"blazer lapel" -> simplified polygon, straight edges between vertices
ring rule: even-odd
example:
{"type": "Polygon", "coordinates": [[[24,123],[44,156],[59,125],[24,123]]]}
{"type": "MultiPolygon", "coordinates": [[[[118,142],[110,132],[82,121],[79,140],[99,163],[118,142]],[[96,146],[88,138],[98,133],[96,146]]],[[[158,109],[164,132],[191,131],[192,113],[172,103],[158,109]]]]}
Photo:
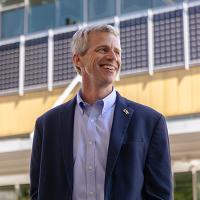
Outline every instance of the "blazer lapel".
{"type": "Polygon", "coordinates": [[[73,183],[73,137],[74,119],[74,114],[76,103],[76,96],[74,99],[67,103],[66,103],[63,111],[61,114],[61,131],[60,129],[61,135],[61,143],[62,151],[64,162],[67,178],[70,190],[71,190],[72,193],[73,183]]]}
{"type": "Polygon", "coordinates": [[[110,179],[115,165],[123,142],[124,137],[126,134],[129,123],[133,113],[133,110],[127,106],[124,98],[122,98],[117,92],[117,96],[114,114],[113,123],[111,131],[109,146],[108,151],[107,161],[105,179],[105,197],[107,196],[108,188],[109,190],[108,183],[109,179],[110,179]]]}

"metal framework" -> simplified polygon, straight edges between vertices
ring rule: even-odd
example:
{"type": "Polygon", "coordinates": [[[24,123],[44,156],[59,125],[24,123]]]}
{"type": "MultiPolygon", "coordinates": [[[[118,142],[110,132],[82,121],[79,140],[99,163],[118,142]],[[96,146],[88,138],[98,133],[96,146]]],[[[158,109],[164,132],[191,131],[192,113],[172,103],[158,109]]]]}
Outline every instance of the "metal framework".
{"type": "MultiPolygon", "coordinates": [[[[136,12],[132,14],[120,16],[115,16],[115,17],[88,23],[87,14],[88,0],[84,0],[84,20],[86,23],[74,25],[68,27],[58,28],[54,30],[51,29],[47,31],[39,33],[23,36],[18,37],[6,40],[0,41],[0,46],[15,43],[15,42],[20,43],[19,68],[19,86],[18,91],[19,95],[23,95],[25,91],[39,88],[34,86],[27,87],[29,88],[24,88],[24,82],[25,60],[25,52],[26,48],[25,45],[26,41],[35,39],[43,37],[48,37],[48,76],[47,87],[50,92],[56,85],[53,80],[54,64],[54,36],[58,34],[65,33],[76,30],[80,27],[92,24],[109,23],[114,24],[118,29],[120,23],[125,20],[132,19],[136,19],[140,17],[147,17],[148,33],[148,71],[143,70],[143,71],[132,70],[130,71],[123,71],[120,75],[121,77],[137,73],[147,73],[147,72],[151,75],[153,75],[155,71],[160,70],[167,69],[171,69],[179,67],[185,66],[185,69],[189,69],[189,66],[199,63],[199,60],[195,61],[190,59],[190,44],[189,21],[189,16],[188,11],[189,7],[195,6],[199,6],[200,2],[194,2],[190,3],[184,2],[175,6],[167,7],[165,8],[155,9],[142,12],[136,12]],[[183,27],[184,49],[184,63],[177,63],[167,64],[163,66],[159,69],[158,66],[155,70],[154,57],[154,23],[153,19],[154,15],[172,11],[176,11],[178,9],[182,9],[183,15],[183,27]]],[[[4,91],[0,91],[0,96],[8,93],[13,93],[13,90],[4,91]]],[[[118,10],[118,14],[120,9],[119,4],[120,1],[118,0],[116,8],[118,10]]],[[[26,0],[24,4],[27,8],[30,1],[26,0]]],[[[28,28],[25,26],[26,32],[28,28]]],[[[20,6],[24,6],[21,3],[20,6]]]]}

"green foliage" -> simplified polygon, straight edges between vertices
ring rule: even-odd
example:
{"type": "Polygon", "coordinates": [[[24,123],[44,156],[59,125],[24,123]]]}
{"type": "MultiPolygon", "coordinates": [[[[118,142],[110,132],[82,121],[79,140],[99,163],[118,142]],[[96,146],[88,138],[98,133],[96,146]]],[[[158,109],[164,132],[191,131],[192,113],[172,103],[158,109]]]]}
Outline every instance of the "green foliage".
{"type": "Polygon", "coordinates": [[[192,173],[190,172],[182,172],[180,173],[175,173],[174,178],[174,200],[191,200],[193,199],[192,192],[192,173]]]}

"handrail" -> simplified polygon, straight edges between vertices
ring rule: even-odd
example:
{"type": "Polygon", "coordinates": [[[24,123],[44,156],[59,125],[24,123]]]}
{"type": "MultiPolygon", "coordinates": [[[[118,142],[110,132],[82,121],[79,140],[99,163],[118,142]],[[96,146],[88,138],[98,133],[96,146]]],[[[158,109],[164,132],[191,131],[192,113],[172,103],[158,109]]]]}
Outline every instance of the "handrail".
{"type": "Polygon", "coordinates": [[[80,75],[76,75],[76,76],[71,82],[60,96],[53,105],[52,109],[53,108],[63,103],[64,101],[72,91],[79,82],[81,82],[81,77],[80,75]]]}
{"type": "MultiPolygon", "coordinates": [[[[66,88],[64,91],[58,98],[55,102],[52,107],[53,108],[62,104],[68,96],[77,85],[80,81],[81,82],[82,79],[80,75],[78,73],[71,82],[66,88]]],[[[33,139],[34,131],[35,130],[33,130],[30,135],[30,138],[33,139]]]]}

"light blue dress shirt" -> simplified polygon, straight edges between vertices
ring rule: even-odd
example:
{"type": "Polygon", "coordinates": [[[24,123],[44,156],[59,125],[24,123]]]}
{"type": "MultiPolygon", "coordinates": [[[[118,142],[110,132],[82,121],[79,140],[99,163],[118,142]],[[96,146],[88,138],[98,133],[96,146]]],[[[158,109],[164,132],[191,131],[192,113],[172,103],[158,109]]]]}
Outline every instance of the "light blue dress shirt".
{"type": "Polygon", "coordinates": [[[73,150],[74,156],[74,175],[73,196],[73,200],[104,200],[104,186],[106,166],[108,149],[110,135],[113,119],[116,97],[116,92],[113,88],[113,90],[108,96],[101,100],[99,100],[92,105],[88,104],[82,100],[80,91],[77,95],[77,104],[75,109],[74,124],[74,146],[73,150]]]}

